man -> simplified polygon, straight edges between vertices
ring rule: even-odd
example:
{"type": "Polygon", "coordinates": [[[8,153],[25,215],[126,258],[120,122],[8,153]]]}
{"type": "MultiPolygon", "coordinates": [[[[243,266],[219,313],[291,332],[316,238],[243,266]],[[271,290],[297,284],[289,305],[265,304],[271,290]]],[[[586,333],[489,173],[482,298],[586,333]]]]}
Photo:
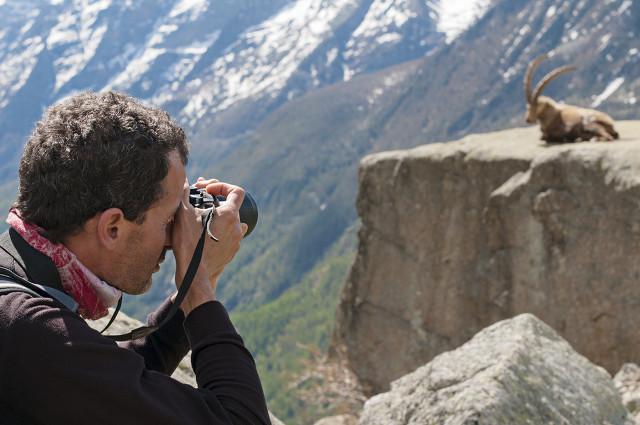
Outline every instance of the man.
{"type": "MultiPolygon", "coordinates": [[[[213,180],[199,180],[198,185],[212,194],[227,196],[227,201],[217,208],[209,229],[219,242],[207,238],[202,260],[178,314],[149,336],[119,345],[90,328],[83,319],[99,319],[120,299],[121,293],[140,294],[149,289],[152,272],[157,271],[167,249],[172,249],[176,262],[175,284],[180,287],[202,230],[200,213],[189,204],[185,170],[188,152],[184,133],[165,113],[145,106],[124,95],[111,92],[100,94],[79,94],[49,109],[28,140],[20,165],[19,196],[7,219],[11,229],[0,239],[0,266],[35,284],[67,294],[78,304],[77,314],[54,298],[19,290],[0,293],[0,423],[33,424],[266,424],[270,422],[254,361],[230,321],[224,307],[216,299],[216,283],[226,264],[233,259],[247,226],[239,222],[238,210],[245,194],[241,188],[213,180]],[[198,389],[174,381],[170,375],[190,348],[198,389]]],[[[172,305],[173,296],[148,317],[149,325],[159,325],[172,305]]]]}

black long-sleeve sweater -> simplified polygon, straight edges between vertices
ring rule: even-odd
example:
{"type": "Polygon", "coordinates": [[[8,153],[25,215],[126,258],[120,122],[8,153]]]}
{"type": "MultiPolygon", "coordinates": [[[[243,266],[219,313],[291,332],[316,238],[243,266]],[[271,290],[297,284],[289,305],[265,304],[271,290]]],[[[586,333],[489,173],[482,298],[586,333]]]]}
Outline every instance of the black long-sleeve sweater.
{"type": "MultiPolygon", "coordinates": [[[[194,310],[186,318],[179,312],[167,324],[145,339],[119,345],[90,328],[83,319],[51,298],[33,296],[21,291],[0,295],[0,424],[94,425],[105,424],[167,425],[212,424],[270,424],[260,382],[253,359],[235,330],[223,305],[218,302],[205,303],[194,310]],[[192,351],[192,363],[198,385],[197,389],[169,377],[190,347],[192,351]]],[[[35,282],[54,286],[59,285],[59,278],[46,257],[20,246],[27,274],[9,257],[0,251],[0,263],[35,282]]],[[[160,323],[172,304],[167,300],[149,319],[149,325],[160,323]]]]}

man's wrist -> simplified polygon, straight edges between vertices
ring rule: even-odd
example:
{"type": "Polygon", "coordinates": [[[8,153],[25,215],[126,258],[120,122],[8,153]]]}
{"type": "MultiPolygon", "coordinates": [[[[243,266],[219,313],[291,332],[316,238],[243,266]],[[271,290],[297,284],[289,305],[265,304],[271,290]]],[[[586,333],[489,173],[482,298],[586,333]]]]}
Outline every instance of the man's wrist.
{"type": "MultiPolygon", "coordinates": [[[[186,317],[193,310],[202,304],[216,300],[215,288],[205,276],[205,274],[199,271],[196,275],[187,293],[179,307],[183,312],[186,317]]],[[[174,294],[171,300],[175,302],[175,296],[178,294],[174,294]]]]}
{"type": "Polygon", "coordinates": [[[189,293],[184,299],[181,304],[180,309],[184,312],[185,317],[189,315],[189,313],[204,303],[211,302],[216,300],[214,291],[206,291],[202,292],[198,289],[194,288],[190,288],[189,293]]]}

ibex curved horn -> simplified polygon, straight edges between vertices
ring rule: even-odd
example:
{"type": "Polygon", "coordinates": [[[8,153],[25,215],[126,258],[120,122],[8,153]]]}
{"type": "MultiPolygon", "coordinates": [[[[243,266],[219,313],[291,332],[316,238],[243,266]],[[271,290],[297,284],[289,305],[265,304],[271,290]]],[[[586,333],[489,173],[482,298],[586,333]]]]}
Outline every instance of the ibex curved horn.
{"type": "Polygon", "coordinates": [[[545,87],[554,79],[563,74],[569,72],[576,70],[576,66],[562,66],[564,67],[557,68],[553,70],[544,76],[542,80],[538,83],[533,92],[530,103],[535,103],[545,87]]]}
{"type": "Polygon", "coordinates": [[[532,103],[531,102],[533,98],[532,96],[531,85],[533,74],[540,64],[544,60],[548,59],[548,54],[544,53],[546,54],[541,55],[532,61],[529,65],[525,74],[524,84],[525,88],[525,95],[528,103],[532,103]]]}

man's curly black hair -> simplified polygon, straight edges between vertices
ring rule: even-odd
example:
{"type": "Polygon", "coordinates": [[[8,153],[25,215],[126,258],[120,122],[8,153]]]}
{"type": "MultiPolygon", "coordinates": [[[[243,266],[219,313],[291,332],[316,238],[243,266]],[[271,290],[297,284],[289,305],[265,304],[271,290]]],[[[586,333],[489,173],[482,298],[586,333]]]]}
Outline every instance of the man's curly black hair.
{"type": "Polygon", "coordinates": [[[169,165],[168,154],[176,150],[186,166],[188,150],[184,131],[163,111],[145,106],[135,99],[116,92],[100,93],[85,93],[74,96],[48,109],[28,140],[21,160],[19,172],[20,181],[18,198],[15,204],[24,219],[45,229],[50,240],[56,243],[79,231],[85,222],[99,212],[113,207],[120,208],[127,220],[143,223],[148,208],[163,195],[162,181],[168,173],[169,165]]]}

